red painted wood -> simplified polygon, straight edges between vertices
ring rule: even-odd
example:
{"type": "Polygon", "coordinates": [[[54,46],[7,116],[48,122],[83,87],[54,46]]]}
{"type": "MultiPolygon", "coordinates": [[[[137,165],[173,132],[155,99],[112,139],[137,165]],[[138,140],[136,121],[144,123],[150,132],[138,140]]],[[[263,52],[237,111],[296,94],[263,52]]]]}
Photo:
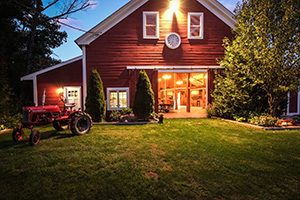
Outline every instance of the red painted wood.
{"type": "MultiPolygon", "coordinates": [[[[57,93],[57,89],[66,86],[78,86],[82,87],[82,62],[83,61],[79,60],[64,66],[37,76],[37,80],[38,100],[38,104],[41,105],[42,103],[42,98],[44,89],[46,89],[46,98],[45,105],[54,105],[58,104],[61,107],[63,107],[63,103],[61,102],[59,97],[57,93]]],[[[81,99],[83,98],[82,96],[81,99]]]]}
{"type": "Polygon", "coordinates": [[[288,107],[290,113],[297,113],[298,111],[299,102],[298,101],[298,92],[292,91],[294,92],[290,92],[289,107],[289,109],[288,107]]]}
{"type": "MultiPolygon", "coordinates": [[[[161,66],[168,65],[181,66],[210,65],[218,65],[217,60],[224,55],[224,49],[222,46],[222,41],[225,36],[231,38],[232,34],[230,28],[223,22],[203,6],[199,4],[196,0],[181,0],[181,17],[174,16],[172,20],[168,20],[163,17],[169,5],[169,1],[151,0],[129,16],[103,35],[87,46],[87,67],[88,77],[92,69],[96,68],[100,74],[105,88],[110,87],[131,87],[135,84],[131,77],[134,76],[127,71],[125,66],[137,66],[142,65],[161,66]],[[160,15],[160,36],[159,40],[143,40],[142,11],[159,11],[160,15]],[[187,20],[188,12],[204,12],[204,40],[188,40],[187,35],[187,20]],[[171,32],[177,32],[181,36],[182,44],[177,50],[171,50],[166,47],[164,41],[166,35],[171,32]]],[[[130,88],[131,104],[134,98],[134,89],[130,88]]]]}

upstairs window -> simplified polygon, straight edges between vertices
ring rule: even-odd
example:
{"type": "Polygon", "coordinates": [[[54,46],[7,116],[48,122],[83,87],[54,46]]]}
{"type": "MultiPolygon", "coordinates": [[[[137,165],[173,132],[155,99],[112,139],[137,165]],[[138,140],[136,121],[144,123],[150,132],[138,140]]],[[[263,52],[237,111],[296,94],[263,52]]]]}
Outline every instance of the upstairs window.
{"type": "Polygon", "coordinates": [[[204,37],[204,17],[203,13],[197,12],[192,12],[188,13],[188,39],[203,39],[204,37]]]}
{"type": "Polygon", "coordinates": [[[146,39],[158,39],[159,37],[159,12],[143,12],[143,38],[146,39]]]}
{"type": "Polygon", "coordinates": [[[120,110],[129,106],[129,88],[107,88],[107,104],[108,110],[120,110]]]}

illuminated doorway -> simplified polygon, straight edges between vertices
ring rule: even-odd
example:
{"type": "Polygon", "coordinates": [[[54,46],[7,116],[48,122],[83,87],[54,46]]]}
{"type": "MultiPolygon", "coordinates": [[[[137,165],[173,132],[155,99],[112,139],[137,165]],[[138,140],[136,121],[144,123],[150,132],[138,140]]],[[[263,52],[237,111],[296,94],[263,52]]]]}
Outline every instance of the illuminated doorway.
{"type": "Polygon", "coordinates": [[[158,92],[159,112],[200,112],[206,109],[207,103],[207,72],[171,72],[166,71],[158,73],[158,92]]]}

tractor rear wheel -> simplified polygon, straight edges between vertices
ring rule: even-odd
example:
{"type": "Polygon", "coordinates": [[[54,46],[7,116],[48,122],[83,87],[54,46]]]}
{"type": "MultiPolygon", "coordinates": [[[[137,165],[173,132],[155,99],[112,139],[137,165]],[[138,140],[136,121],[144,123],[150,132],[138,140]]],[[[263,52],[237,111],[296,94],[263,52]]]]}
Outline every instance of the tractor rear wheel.
{"type": "Polygon", "coordinates": [[[81,113],[77,115],[75,115],[71,118],[70,127],[72,133],[77,135],[81,135],[85,134],[89,132],[92,126],[92,120],[90,116],[86,113],[81,113]]]}
{"type": "Polygon", "coordinates": [[[32,130],[31,134],[30,135],[29,142],[31,146],[33,146],[39,143],[40,139],[40,132],[37,130],[32,130]]]}
{"type": "Polygon", "coordinates": [[[15,128],[12,133],[12,137],[13,141],[17,143],[23,140],[23,136],[24,132],[21,128],[15,128]]]}
{"type": "Polygon", "coordinates": [[[64,125],[60,122],[62,121],[54,120],[52,124],[54,129],[57,131],[61,131],[65,130],[65,127],[62,126],[64,125]]]}

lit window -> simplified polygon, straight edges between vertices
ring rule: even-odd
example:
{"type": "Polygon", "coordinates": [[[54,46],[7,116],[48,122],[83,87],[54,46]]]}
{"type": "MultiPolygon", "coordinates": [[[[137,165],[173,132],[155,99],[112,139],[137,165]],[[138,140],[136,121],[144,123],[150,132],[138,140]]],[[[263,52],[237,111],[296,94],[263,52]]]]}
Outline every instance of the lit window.
{"type": "Polygon", "coordinates": [[[108,110],[120,110],[129,106],[129,88],[107,88],[107,102],[108,100],[107,104],[108,110]]]}
{"type": "Polygon", "coordinates": [[[188,38],[191,39],[203,39],[204,37],[204,17],[203,13],[199,13],[191,12],[192,13],[188,13],[188,38]]]}
{"type": "Polygon", "coordinates": [[[143,12],[143,38],[146,39],[158,39],[159,37],[159,12],[143,12]]]}

